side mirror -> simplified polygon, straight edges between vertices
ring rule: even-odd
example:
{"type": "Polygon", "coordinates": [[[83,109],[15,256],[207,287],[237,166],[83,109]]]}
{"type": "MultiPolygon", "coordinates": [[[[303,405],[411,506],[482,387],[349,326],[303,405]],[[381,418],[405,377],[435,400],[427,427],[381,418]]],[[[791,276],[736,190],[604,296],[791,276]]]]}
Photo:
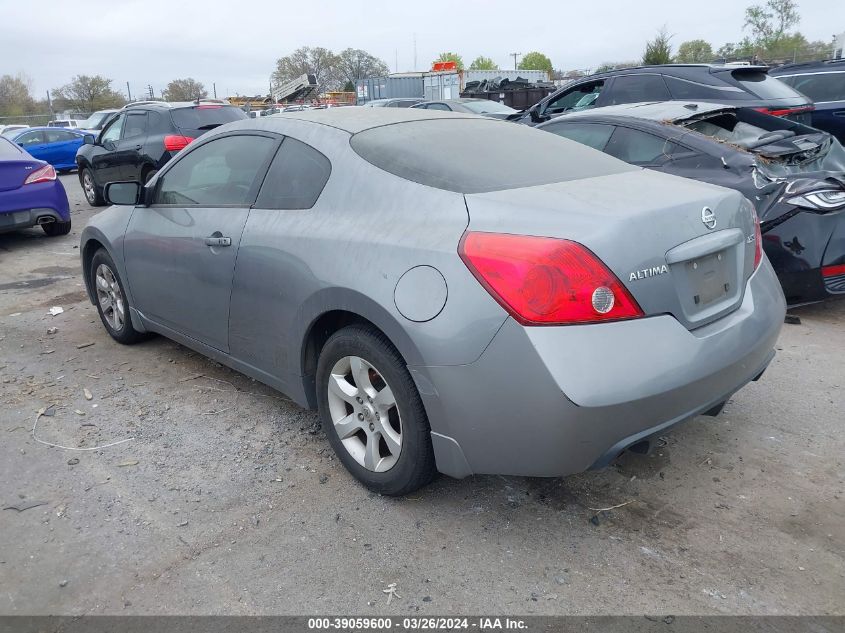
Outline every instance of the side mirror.
{"type": "Polygon", "coordinates": [[[95,145],[95,139],[94,135],[89,134],[85,134],[83,138],[83,144],[88,145],[95,145]]]}
{"type": "Polygon", "coordinates": [[[109,204],[116,205],[137,205],[142,187],[141,183],[136,181],[128,181],[126,182],[111,182],[106,184],[104,192],[105,201],[109,204]]]}
{"type": "Polygon", "coordinates": [[[540,115],[536,106],[534,106],[529,110],[530,117],[532,122],[537,123],[544,121],[544,118],[540,115]]]}

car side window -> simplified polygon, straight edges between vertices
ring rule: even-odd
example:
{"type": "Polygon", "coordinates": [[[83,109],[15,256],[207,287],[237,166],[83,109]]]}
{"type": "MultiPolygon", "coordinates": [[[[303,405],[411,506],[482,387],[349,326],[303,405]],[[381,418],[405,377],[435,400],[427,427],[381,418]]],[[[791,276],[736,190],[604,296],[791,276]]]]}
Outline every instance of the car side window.
{"type": "Polygon", "coordinates": [[[791,86],[811,99],[815,102],[822,102],[841,101],[845,100],[845,72],[832,72],[815,74],[801,75],[783,79],[791,86]]]}
{"type": "Polygon", "coordinates": [[[671,95],[662,76],[658,74],[633,74],[619,76],[614,79],[610,87],[610,99],[607,105],[671,100],[671,95]]]}
{"type": "Polygon", "coordinates": [[[432,103],[427,105],[427,109],[436,110],[447,111],[451,111],[451,109],[448,105],[441,103],[432,103]]]}
{"type": "Polygon", "coordinates": [[[47,130],[44,134],[46,143],[65,142],[73,140],[79,137],[71,132],[66,131],[59,129],[54,130],[47,130]]]}
{"type": "Polygon", "coordinates": [[[106,127],[101,134],[100,139],[100,143],[108,141],[116,142],[120,137],[125,118],[125,114],[121,114],[106,127]]]}
{"type": "Polygon", "coordinates": [[[312,147],[293,138],[286,137],[271,164],[255,204],[256,208],[289,209],[308,209],[314,206],[331,174],[331,164],[327,157],[312,147]]]}
{"type": "Polygon", "coordinates": [[[614,131],[614,126],[605,124],[591,123],[560,123],[544,126],[542,130],[550,132],[588,146],[601,151],[604,151],[606,145],[614,131]]]}
{"type": "Polygon", "coordinates": [[[142,111],[143,112],[131,112],[127,113],[125,122],[123,127],[122,138],[127,139],[138,137],[146,134],[147,124],[147,113],[142,111]]]}
{"type": "Polygon", "coordinates": [[[752,98],[751,96],[740,88],[733,86],[726,85],[720,86],[711,85],[671,76],[666,75],[665,80],[666,84],[671,94],[672,98],[679,100],[689,99],[693,100],[700,99],[710,99],[719,101],[734,100],[746,100],[752,98]]]}
{"type": "Polygon", "coordinates": [[[243,134],[219,138],[202,145],[181,157],[159,178],[152,204],[195,205],[211,207],[230,206],[250,206],[254,200],[258,179],[263,176],[266,162],[276,143],[274,139],[262,136],[243,134]]]}
{"type": "Polygon", "coordinates": [[[551,114],[563,112],[569,110],[577,110],[589,108],[594,106],[604,86],[604,81],[599,81],[582,84],[572,88],[548,103],[544,113],[551,114]]]}
{"type": "Polygon", "coordinates": [[[19,145],[25,147],[44,143],[44,137],[42,131],[33,131],[22,135],[17,138],[16,141],[19,145]]]}
{"type": "Polygon", "coordinates": [[[604,150],[608,154],[633,165],[654,165],[662,163],[669,159],[674,154],[683,153],[683,149],[675,143],[651,134],[630,128],[618,126],[612,135],[604,150]]]}

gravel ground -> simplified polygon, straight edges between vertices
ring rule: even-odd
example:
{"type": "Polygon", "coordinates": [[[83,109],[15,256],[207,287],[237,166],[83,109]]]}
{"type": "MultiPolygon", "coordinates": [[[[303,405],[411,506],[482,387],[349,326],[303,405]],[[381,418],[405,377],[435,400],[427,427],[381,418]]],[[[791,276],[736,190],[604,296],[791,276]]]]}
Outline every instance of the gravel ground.
{"type": "Polygon", "coordinates": [[[109,339],[85,295],[78,262],[78,234],[92,214],[74,174],[61,177],[70,196],[75,229],[65,238],[45,238],[40,228],[0,237],[0,501],[3,507],[40,500],[38,508],[0,510],[0,614],[380,614],[507,613],[530,614],[845,614],[845,473],[842,429],[845,407],[845,302],[796,310],[802,324],[784,326],[777,357],[763,378],[735,395],[719,418],[698,418],[670,432],[651,456],[624,455],[608,468],[562,479],[476,477],[461,481],[444,478],[408,498],[393,499],[371,494],[353,481],[334,457],[313,412],[303,410],[268,388],[161,337],[126,348],[109,339]],[[73,451],[39,444],[35,439],[82,449],[127,440],[99,451],[73,451]],[[395,582],[399,597],[388,604],[383,588],[395,582]],[[51,305],[65,308],[58,317],[47,314],[51,305]],[[607,513],[593,510],[628,503],[607,513]]]}

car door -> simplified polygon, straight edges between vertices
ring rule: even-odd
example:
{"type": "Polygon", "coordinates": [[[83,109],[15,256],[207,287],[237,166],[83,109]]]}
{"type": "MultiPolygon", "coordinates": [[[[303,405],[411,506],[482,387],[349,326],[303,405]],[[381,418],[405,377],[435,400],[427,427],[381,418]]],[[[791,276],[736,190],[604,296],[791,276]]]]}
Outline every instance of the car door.
{"type": "Polygon", "coordinates": [[[199,145],[177,158],[153,181],[149,207],[139,206],[134,209],[124,238],[124,258],[133,306],[150,322],[224,352],[229,352],[228,333],[229,305],[235,261],[245,223],[279,139],[275,135],[247,132],[217,137],[199,145]]]}
{"type": "Polygon", "coordinates": [[[148,126],[148,114],[145,110],[127,111],[120,138],[117,142],[113,157],[115,168],[121,180],[141,180],[142,153],[148,126]]]}
{"type": "Polygon", "coordinates": [[[15,142],[24,149],[32,156],[37,159],[49,162],[46,158],[49,154],[43,130],[33,130],[16,137],[15,142]]]}
{"type": "Polygon", "coordinates": [[[121,113],[105,126],[97,139],[96,144],[91,154],[91,165],[95,182],[98,186],[102,187],[107,183],[121,180],[118,163],[116,162],[114,154],[120,139],[126,115],[121,113]]]}
{"type": "Polygon", "coordinates": [[[49,162],[56,167],[64,169],[74,167],[76,151],[82,145],[82,137],[78,134],[65,130],[59,129],[45,130],[45,137],[47,149],[50,157],[49,162]]]}
{"type": "Polygon", "coordinates": [[[598,80],[581,83],[566,89],[546,103],[539,114],[546,117],[560,114],[566,111],[587,109],[599,105],[599,100],[605,85],[605,80],[598,80]]]}
{"type": "Polygon", "coordinates": [[[634,73],[636,74],[623,75],[612,78],[611,82],[606,91],[606,100],[603,105],[667,101],[673,99],[662,76],[655,73],[634,73]]]}

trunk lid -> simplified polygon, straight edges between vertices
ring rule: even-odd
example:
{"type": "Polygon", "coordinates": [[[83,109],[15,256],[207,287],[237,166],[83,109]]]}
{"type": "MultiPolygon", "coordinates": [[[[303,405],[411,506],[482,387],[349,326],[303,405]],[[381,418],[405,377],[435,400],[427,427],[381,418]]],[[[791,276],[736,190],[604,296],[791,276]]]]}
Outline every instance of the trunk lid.
{"type": "Polygon", "coordinates": [[[642,170],[532,187],[465,195],[470,221],[468,230],[551,237],[576,241],[590,249],[610,268],[631,293],[647,316],[670,313],[689,329],[700,327],[736,310],[742,302],[746,282],[753,271],[755,244],[754,214],[752,205],[736,191],[647,170],[642,170]]]}
{"type": "Polygon", "coordinates": [[[17,189],[21,187],[28,176],[38,169],[46,164],[42,162],[31,159],[25,159],[21,160],[0,160],[0,192],[17,189]]]}

